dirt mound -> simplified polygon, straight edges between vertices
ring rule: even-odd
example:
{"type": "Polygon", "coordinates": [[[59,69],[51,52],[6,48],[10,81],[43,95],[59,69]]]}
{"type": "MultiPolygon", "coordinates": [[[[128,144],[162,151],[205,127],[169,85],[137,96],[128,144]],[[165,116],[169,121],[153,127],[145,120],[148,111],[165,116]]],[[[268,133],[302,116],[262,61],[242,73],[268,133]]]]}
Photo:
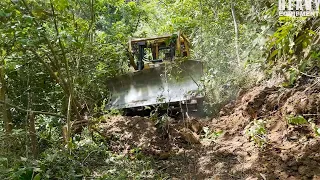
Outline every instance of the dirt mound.
{"type": "Polygon", "coordinates": [[[320,179],[320,140],[316,135],[314,127],[320,125],[319,107],[320,103],[320,84],[311,81],[298,88],[285,88],[260,86],[240,95],[236,100],[225,106],[220,113],[220,117],[209,121],[199,119],[193,122],[201,122],[199,126],[185,121],[169,120],[160,127],[148,118],[136,117],[123,117],[119,116],[110,118],[101,127],[109,140],[110,144],[114,151],[126,153],[131,149],[138,147],[147,155],[155,156],[157,160],[156,170],[164,171],[173,178],[182,179],[320,179]],[[313,126],[307,121],[293,125],[288,123],[289,117],[293,118],[297,117],[307,120],[312,120],[313,126]],[[208,141],[208,134],[204,131],[205,127],[210,133],[222,131],[222,135],[217,138],[213,138],[208,141]],[[188,137],[184,136],[183,131],[195,136],[195,140],[188,140],[188,137]],[[203,127],[202,131],[194,126],[203,127]],[[197,144],[199,136],[201,144],[197,144]]]}
{"type": "Polygon", "coordinates": [[[156,128],[152,122],[152,121],[142,117],[130,117],[116,116],[111,118],[107,118],[106,123],[104,123],[99,127],[103,129],[103,133],[109,138],[110,147],[115,151],[119,151],[124,152],[133,148],[140,147],[144,148],[145,147],[149,147],[153,141],[157,138],[156,133],[156,128]]]}
{"type": "MultiPolygon", "coordinates": [[[[228,152],[238,158],[239,162],[235,164],[231,170],[235,176],[243,178],[272,179],[318,179],[320,174],[320,154],[318,150],[320,141],[315,135],[314,131],[309,123],[294,125],[288,124],[287,118],[301,116],[307,120],[311,118],[315,124],[319,126],[319,108],[320,102],[319,85],[311,84],[307,84],[303,87],[298,89],[294,88],[288,89],[276,87],[257,87],[239,97],[236,102],[233,102],[233,109],[224,109],[221,113],[221,117],[213,120],[212,128],[224,129],[225,133],[216,143],[216,151],[228,152]],[[256,120],[262,120],[265,124],[265,142],[264,147],[260,148],[251,141],[245,129],[249,129],[256,120]]],[[[257,134],[258,138],[262,134],[257,134]]]]}
{"type": "Polygon", "coordinates": [[[181,121],[177,121],[172,119],[168,117],[166,121],[159,125],[153,121],[145,117],[135,117],[115,116],[106,118],[105,123],[100,124],[100,128],[105,137],[107,137],[109,145],[114,152],[118,152],[124,154],[130,154],[130,150],[137,149],[141,150],[145,155],[151,155],[157,158],[165,159],[172,154],[178,152],[180,148],[188,147],[188,140],[193,141],[198,141],[197,137],[193,137],[194,133],[190,136],[187,132],[185,132],[188,127],[188,123],[181,121]]]}

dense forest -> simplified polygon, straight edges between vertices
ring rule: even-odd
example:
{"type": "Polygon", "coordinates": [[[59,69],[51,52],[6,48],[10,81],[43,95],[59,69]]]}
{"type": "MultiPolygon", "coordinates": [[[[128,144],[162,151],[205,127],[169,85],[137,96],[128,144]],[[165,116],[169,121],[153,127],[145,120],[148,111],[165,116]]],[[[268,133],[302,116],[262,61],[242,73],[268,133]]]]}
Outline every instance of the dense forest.
{"type": "MultiPolygon", "coordinates": [[[[277,1],[227,0],[32,0],[1,0],[0,5],[0,118],[0,179],[218,179],[320,179],[319,137],[320,133],[320,83],[319,65],[320,61],[320,16],[291,17],[279,15],[279,5],[277,1]],[[127,42],[133,38],[144,38],[162,36],[175,33],[184,33],[185,46],[190,46],[187,59],[201,61],[203,69],[198,91],[204,98],[201,110],[205,115],[193,117],[182,108],[178,117],[171,117],[166,109],[163,114],[152,109],[145,115],[126,116],[123,109],[107,109],[111,90],[107,80],[125,75],[134,71],[130,63],[130,50],[127,42]]],[[[175,74],[174,65],[164,76],[175,74]]],[[[319,12],[319,3],[313,6],[319,12]]]]}

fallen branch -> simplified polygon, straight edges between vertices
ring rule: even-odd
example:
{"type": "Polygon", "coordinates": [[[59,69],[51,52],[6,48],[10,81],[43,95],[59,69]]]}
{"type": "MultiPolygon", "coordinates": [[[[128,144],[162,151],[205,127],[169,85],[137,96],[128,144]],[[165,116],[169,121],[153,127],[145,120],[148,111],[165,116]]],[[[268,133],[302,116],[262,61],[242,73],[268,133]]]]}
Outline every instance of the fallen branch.
{"type": "Polygon", "coordinates": [[[307,74],[302,72],[300,72],[301,74],[306,76],[309,77],[313,78],[320,79],[320,77],[312,75],[307,74]]]}
{"type": "Polygon", "coordinates": [[[320,116],[320,114],[303,114],[303,116],[320,116]]]}
{"type": "Polygon", "coordinates": [[[12,107],[21,111],[32,113],[36,114],[40,114],[52,116],[58,117],[65,118],[65,116],[59,114],[48,112],[37,111],[29,110],[23,108],[9,103],[5,102],[1,100],[0,99],[0,104],[4,104],[10,107],[12,107]]]}
{"type": "Polygon", "coordinates": [[[290,67],[293,69],[297,71],[301,74],[308,77],[313,78],[320,79],[320,76],[316,76],[312,75],[302,72],[298,69],[294,67],[290,67]]]}
{"type": "Polygon", "coordinates": [[[85,124],[89,124],[89,120],[81,120],[79,121],[73,121],[71,124],[72,126],[80,124],[82,125],[85,124]]]}

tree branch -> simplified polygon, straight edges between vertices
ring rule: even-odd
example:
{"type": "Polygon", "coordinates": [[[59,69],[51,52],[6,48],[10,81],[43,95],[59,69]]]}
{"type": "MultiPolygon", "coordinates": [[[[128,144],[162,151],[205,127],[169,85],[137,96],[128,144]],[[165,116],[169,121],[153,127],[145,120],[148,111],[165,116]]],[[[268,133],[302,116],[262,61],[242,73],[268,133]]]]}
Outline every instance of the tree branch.
{"type": "Polygon", "coordinates": [[[52,77],[53,78],[55,79],[57,83],[61,86],[65,93],[65,94],[69,94],[69,88],[68,90],[66,82],[62,79],[60,79],[49,65],[42,59],[34,49],[29,49],[40,63],[44,65],[44,66],[49,72],[52,77]]]}
{"type": "MultiPolygon", "coordinates": [[[[45,29],[42,31],[40,31],[40,32],[45,40],[54,58],[55,62],[55,64],[58,64],[59,60],[58,62],[58,58],[50,41],[47,36],[45,29]]],[[[34,16],[28,5],[25,0],[22,0],[23,3],[26,9],[31,16],[34,17],[34,16]]],[[[35,23],[37,27],[42,27],[38,21],[34,18],[33,17],[33,22],[35,23]]]]}
{"type": "Polygon", "coordinates": [[[28,110],[18,106],[5,102],[1,100],[0,99],[0,104],[4,104],[10,107],[12,107],[21,111],[32,113],[36,114],[40,114],[52,116],[58,117],[65,118],[65,116],[54,113],[46,112],[38,111],[28,110]]]}
{"type": "Polygon", "coordinates": [[[73,108],[75,109],[75,112],[78,118],[80,119],[81,117],[78,110],[76,108],[81,109],[81,105],[73,98],[77,97],[74,95],[73,89],[74,91],[73,84],[73,79],[71,75],[70,74],[69,65],[68,61],[66,57],[66,53],[60,37],[59,30],[57,22],[56,17],[54,6],[52,0],[50,0],[51,7],[54,20],[54,25],[56,33],[57,39],[58,37],[58,42],[62,53],[64,62],[67,75],[67,81],[68,79],[67,87],[69,91],[69,96],[73,97],[72,98],[71,100],[72,104],[74,104],[73,108]]]}
{"type": "Polygon", "coordinates": [[[94,24],[95,19],[94,6],[94,0],[91,0],[91,21],[87,31],[84,37],[85,38],[83,42],[83,45],[80,52],[82,53],[84,49],[86,41],[88,40],[88,38],[90,31],[91,31],[94,24]]]}
{"type": "MultiPolygon", "coordinates": [[[[73,89],[68,88],[68,85],[63,78],[59,78],[55,72],[53,70],[38,54],[34,49],[30,49],[30,50],[34,55],[39,62],[40,60],[40,64],[41,62],[49,72],[50,74],[62,88],[65,94],[70,95],[71,93],[69,92],[73,89]]],[[[79,113],[77,108],[81,109],[81,105],[74,99],[72,99],[72,103],[75,105],[71,107],[73,107],[78,118],[81,119],[80,117],[81,117],[79,113]]]]}
{"type": "Polygon", "coordinates": [[[238,64],[239,66],[240,64],[240,57],[239,53],[238,40],[238,25],[237,25],[235,13],[234,6],[233,2],[231,2],[231,10],[234,24],[235,36],[235,43],[236,53],[238,64]]]}
{"type": "MultiPolygon", "coordinates": [[[[63,57],[63,59],[64,61],[67,74],[68,81],[69,85],[72,83],[69,70],[68,61],[66,57],[66,55],[65,50],[60,37],[58,26],[56,18],[56,16],[54,8],[52,1],[53,0],[50,0],[50,1],[52,12],[53,17],[54,21],[54,25],[56,33],[57,39],[58,37],[58,41],[63,57]]],[[[71,93],[71,90],[70,91],[71,93]]]]}

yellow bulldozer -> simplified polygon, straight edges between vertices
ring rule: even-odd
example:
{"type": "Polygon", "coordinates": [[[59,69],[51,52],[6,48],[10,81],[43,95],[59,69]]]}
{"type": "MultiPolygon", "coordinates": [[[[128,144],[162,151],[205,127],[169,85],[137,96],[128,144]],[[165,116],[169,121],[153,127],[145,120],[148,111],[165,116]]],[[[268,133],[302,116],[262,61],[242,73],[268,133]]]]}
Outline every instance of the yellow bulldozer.
{"type": "Polygon", "coordinates": [[[128,44],[129,44],[129,54],[130,64],[134,69],[139,71],[145,69],[147,69],[160,62],[161,63],[165,61],[171,61],[178,57],[190,57],[190,43],[188,39],[182,34],[178,33],[178,34],[167,35],[158,37],[144,38],[131,39],[128,44]],[[146,68],[144,65],[147,61],[146,68]]]}
{"type": "Polygon", "coordinates": [[[203,70],[202,64],[200,61],[190,60],[190,43],[186,36],[179,32],[169,35],[146,38],[138,38],[130,39],[128,44],[129,54],[129,61],[134,70],[135,71],[109,80],[108,84],[111,94],[107,105],[107,109],[121,109],[136,108],[161,104],[175,105],[183,103],[184,104],[195,104],[202,97],[197,94],[203,70]]]}

